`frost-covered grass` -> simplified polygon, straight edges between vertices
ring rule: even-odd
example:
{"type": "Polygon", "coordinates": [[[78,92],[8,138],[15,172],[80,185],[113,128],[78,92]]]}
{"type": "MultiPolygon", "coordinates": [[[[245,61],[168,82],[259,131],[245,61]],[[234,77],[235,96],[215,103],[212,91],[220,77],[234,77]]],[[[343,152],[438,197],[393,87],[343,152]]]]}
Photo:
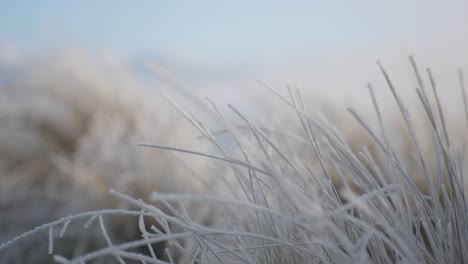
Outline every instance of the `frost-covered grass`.
{"type": "MultiPolygon", "coordinates": [[[[105,261],[124,263],[319,263],[464,263],[468,261],[468,222],[464,183],[466,130],[468,117],[466,98],[460,71],[460,97],[464,106],[464,115],[452,116],[445,114],[431,70],[422,75],[410,57],[418,85],[417,91],[419,111],[408,111],[388,73],[378,64],[398,110],[389,124],[383,117],[383,110],[370,85],[369,92],[375,117],[359,114],[359,110],[349,109],[349,114],[336,124],[310,109],[305,98],[295,89],[289,89],[287,95],[267,86],[273,95],[283,101],[276,109],[289,108],[295,112],[295,119],[288,115],[276,127],[272,115],[262,121],[255,121],[233,105],[228,106],[238,119],[227,118],[215,103],[208,99],[207,103],[217,120],[203,122],[206,113],[193,114],[166,95],[167,101],[196,129],[201,141],[211,143],[213,148],[186,148],[183,142],[168,144],[162,136],[155,141],[146,139],[144,134],[131,137],[149,159],[176,152],[183,160],[197,156],[217,165],[224,164],[226,169],[188,164],[194,171],[203,170],[201,177],[209,187],[204,191],[181,191],[155,187],[152,193],[116,189],[110,185],[109,201],[115,201],[115,209],[95,210],[66,217],[40,226],[0,245],[0,253],[20,251],[29,241],[37,241],[42,247],[33,250],[48,253],[59,263],[100,263],[105,261]],[[61,241],[71,232],[71,236],[87,234],[100,238],[103,244],[87,248],[86,252],[72,253],[60,248],[61,241]],[[133,228],[134,236],[127,236],[125,241],[114,241],[119,228],[133,228]],[[117,206],[117,201],[130,206],[123,208],[117,206]],[[118,225],[114,230],[108,221],[118,225]],[[224,128],[210,127],[218,123],[224,128]],[[134,220],[120,223],[122,218],[134,220]]],[[[190,185],[191,178],[173,178],[179,174],[169,171],[159,175],[168,177],[175,185],[190,185]]],[[[134,178],[135,186],[145,186],[146,179],[134,178]]]]}
{"type": "MultiPolygon", "coordinates": [[[[109,208],[129,209],[127,204],[108,195],[109,187],[137,197],[147,198],[152,191],[177,192],[195,192],[200,185],[190,170],[197,168],[197,173],[203,174],[206,162],[195,157],[186,157],[183,162],[191,165],[190,169],[171,153],[158,153],[140,148],[136,144],[141,138],[189,145],[192,141],[202,148],[194,137],[186,137],[196,132],[180,118],[167,115],[171,110],[165,101],[158,99],[159,92],[146,88],[146,84],[138,74],[122,60],[109,56],[92,54],[79,49],[69,49],[47,55],[28,57],[16,64],[0,66],[0,74],[5,81],[0,83],[0,213],[1,217],[0,232],[0,241],[5,241],[36,226],[71,214],[109,208]]],[[[63,236],[55,246],[59,252],[69,256],[78,255],[108,245],[93,225],[83,230],[84,222],[72,221],[63,236]]],[[[18,263],[51,262],[52,256],[47,255],[47,246],[41,236],[35,236],[11,249],[3,250],[0,256],[0,263],[13,263],[18,255],[18,263]]],[[[107,229],[116,244],[139,238],[136,218],[125,216],[104,219],[107,229]]]]}

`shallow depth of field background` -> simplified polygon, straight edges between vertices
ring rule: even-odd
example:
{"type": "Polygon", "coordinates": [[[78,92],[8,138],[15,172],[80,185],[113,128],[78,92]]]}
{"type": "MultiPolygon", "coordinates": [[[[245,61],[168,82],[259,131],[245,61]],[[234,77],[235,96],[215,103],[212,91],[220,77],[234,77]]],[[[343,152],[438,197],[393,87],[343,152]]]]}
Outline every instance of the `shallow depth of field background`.
{"type": "MultiPolygon", "coordinates": [[[[224,111],[227,104],[232,104],[252,118],[267,117],[272,124],[293,129],[285,106],[260,83],[266,84],[287,95],[287,86],[300,89],[310,110],[323,112],[333,120],[356,149],[367,140],[356,129],[356,124],[345,111],[350,105],[366,117],[371,105],[365,84],[373,83],[377,97],[392,125],[395,106],[376,64],[380,59],[394,79],[399,93],[412,109],[416,82],[407,59],[408,55],[414,55],[422,69],[429,66],[433,69],[450,126],[457,133],[460,126],[457,122],[462,111],[456,68],[468,69],[468,32],[466,11],[468,4],[462,2],[418,1],[191,1],[76,1],[6,1],[0,1],[0,220],[0,243],[39,224],[82,211],[126,206],[107,196],[110,187],[138,198],[145,198],[152,192],[205,192],[202,181],[216,182],[216,175],[224,173],[223,167],[202,158],[140,148],[135,145],[141,141],[211,152],[197,133],[159,93],[164,92],[183,106],[191,109],[210,126],[211,115],[203,98],[208,97],[224,111]]],[[[135,219],[120,219],[108,224],[109,233],[125,242],[135,235],[135,219]]],[[[80,228],[70,228],[69,240],[78,239],[84,246],[75,248],[63,243],[63,250],[73,250],[68,255],[78,255],[90,249],[100,248],[104,242],[85,243],[95,238],[81,237],[80,228]]],[[[15,259],[16,255],[26,256],[26,263],[37,256],[24,254],[27,245],[8,252],[3,260],[15,259]]],[[[38,252],[47,253],[47,244],[40,238],[37,246],[34,239],[28,241],[38,252]]],[[[397,147],[405,148],[405,141],[396,135],[397,147]]],[[[390,133],[400,130],[395,124],[390,133]]]]}
{"type": "Polygon", "coordinates": [[[413,53],[423,66],[432,66],[439,74],[439,82],[453,80],[454,68],[467,65],[468,57],[464,51],[468,45],[468,34],[466,12],[468,5],[462,1],[452,1],[448,3],[437,1],[359,1],[355,2],[341,1],[235,1],[200,1],[192,2],[140,1],[134,4],[123,1],[81,1],[74,3],[59,1],[1,1],[0,16],[0,59],[2,68],[17,64],[32,54],[39,55],[53,53],[65,47],[79,47],[94,53],[124,58],[130,66],[139,69],[141,62],[151,60],[169,72],[196,94],[209,95],[219,102],[237,103],[252,99],[251,95],[265,92],[256,84],[257,79],[276,87],[282,87],[287,84],[296,85],[313,94],[325,94],[335,99],[355,100],[365,83],[381,81],[374,63],[380,58],[406,88],[413,88],[405,57],[413,53]]]}

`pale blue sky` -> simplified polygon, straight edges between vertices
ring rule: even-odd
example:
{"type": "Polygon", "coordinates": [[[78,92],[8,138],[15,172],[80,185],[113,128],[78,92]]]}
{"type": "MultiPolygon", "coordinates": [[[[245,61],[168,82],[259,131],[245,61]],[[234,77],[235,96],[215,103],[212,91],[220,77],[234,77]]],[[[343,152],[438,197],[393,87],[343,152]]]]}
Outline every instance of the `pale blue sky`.
{"type": "Polygon", "coordinates": [[[0,10],[0,39],[16,41],[31,45],[49,45],[61,41],[76,41],[93,48],[112,48],[120,52],[135,55],[143,55],[156,52],[189,53],[215,57],[264,56],[272,57],[293,56],[298,53],[311,52],[327,52],[347,46],[359,46],[386,42],[391,40],[395,34],[414,31],[422,21],[407,22],[413,17],[414,6],[381,4],[376,1],[136,1],[113,0],[93,1],[89,0],[77,1],[39,1],[3,0],[0,10]]]}
{"type": "MultiPolygon", "coordinates": [[[[380,58],[392,66],[392,58],[414,54],[424,63],[439,64],[443,70],[446,65],[466,65],[468,57],[464,51],[468,45],[467,5],[464,1],[408,0],[386,1],[382,0],[258,1],[164,1],[84,0],[78,1],[28,0],[0,0],[0,42],[40,51],[72,44],[99,51],[112,51],[130,58],[152,58],[194,87],[251,86],[258,78],[273,84],[283,84],[290,81],[303,86],[319,87],[325,83],[329,86],[348,86],[353,89],[375,73],[375,60],[380,58]]],[[[400,64],[395,63],[394,67],[400,71],[400,64]]]]}

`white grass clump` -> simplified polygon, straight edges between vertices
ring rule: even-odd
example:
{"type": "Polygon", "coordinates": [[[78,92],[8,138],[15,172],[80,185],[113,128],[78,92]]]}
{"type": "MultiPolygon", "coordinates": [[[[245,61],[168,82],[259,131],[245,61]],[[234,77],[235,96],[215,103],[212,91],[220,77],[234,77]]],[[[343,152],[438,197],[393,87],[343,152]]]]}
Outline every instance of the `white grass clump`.
{"type": "MultiPolygon", "coordinates": [[[[200,185],[195,175],[182,165],[173,154],[142,149],[135,144],[143,139],[186,144],[196,140],[193,129],[187,124],[167,115],[170,110],[165,101],[157,100],[158,92],[147,89],[140,75],[125,63],[117,58],[109,56],[98,56],[79,49],[68,49],[45,56],[29,57],[17,64],[1,67],[0,75],[6,78],[0,84],[0,241],[5,241],[36,226],[71,214],[108,208],[128,209],[128,205],[108,195],[109,187],[145,199],[152,191],[175,192],[196,192],[200,185]]],[[[75,256],[107,245],[98,228],[92,225],[87,229],[83,229],[85,222],[70,221],[60,236],[61,227],[51,231],[52,237],[63,236],[54,246],[54,252],[61,252],[69,256],[75,256]]],[[[0,263],[11,263],[52,262],[52,255],[47,254],[48,246],[40,236],[35,236],[14,248],[2,251],[0,255],[0,263]]],[[[140,238],[137,218],[120,216],[103,218],[110,236],[116,244],[140,238]]],[[[206,166],[202,159],[188,157],[184,160],[201,174],[206,166]]]]}
{"type": "Polygon", "coordinates": [[[152,193],[148,202],[133,197],[132,193],[111,189],[110,193],[119,200],[132,205],[129,209],[104,210],[85,213],[63,218],[36,228],[0,245],[0,252],[17,247],[42,231],[49,231],[48,250],[58,263],[88,263],[110,257],[113,262],[128,263],[135,261],[142,263],[408,263],[464,263],[468,261],[468,220],[465,194],[464,171],[464,131],[468,115],[465,92],[461,84],[466,116],[457,119],[459,132],[451,133],[448,128],[449,117],[445,115],[430,70],[428,86],[424,82],[413,60],[411,59],[419,85],[417,92],[423,115],[418,116],[418,122],[413,121],[413,117],[402,102],[387,72],[379,66],[397,104],[402,121],[397,128],[387,130],[378,101],[370,87],[370,93],[376,115],[376,129],[350,108],[351,115],[361,127],[361,144],[349,140],[355,139],[354,129],[340,131],[323,117],[311,113],[297,90],[290,89],[287,97],[272,89],[274,93],[296,112],[301,134],[293,127],[271,127],[254,122],[233,106],[228,106],[240,119],[243,125],[232,125],[234,121],[226,119],[213,102],[207,101],[226,129],[211,131],[196,116],[176,107],[216,150],[208,153],[203,150],[190,150],[165,146],[141,142],[140,146],[198,155],[208,159],[224,161],[230,171],[214,175],[226,181],[224,186],[217,185],[210,192],[193,194],[158,191],[152,193]],[[100,233],[107,246],[78,255],[69,255],[53,248],[61,240],[53,233],[82,218],[98,221],[100,233]],[[105,220],[112,215],[120,216],[127,215],[136,219],[139,236],[137,240],[120,243],[113,242],[105,220]],[[200,220],[200,215],[211,218],[209,226],[200,220]],[[422,117],[425,130],[415,129],[422,117]],[[390,135],[389,131],[401,132],[401,136],[390,135]],[[193,207],[205,211],[194,214],[193,207]]]}

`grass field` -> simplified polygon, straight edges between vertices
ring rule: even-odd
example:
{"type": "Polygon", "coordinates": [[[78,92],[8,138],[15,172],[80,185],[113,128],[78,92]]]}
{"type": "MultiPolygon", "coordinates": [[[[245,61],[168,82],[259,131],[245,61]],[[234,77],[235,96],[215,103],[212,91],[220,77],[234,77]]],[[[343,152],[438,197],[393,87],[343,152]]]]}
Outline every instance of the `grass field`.
{"type": "Polygon", "coordinates": [[[328,101],[324,109],[317,109],[298,88],[278,89],[265,85],[265,97],[277,100],[270,109],[255,109],[265,113],[262,118],[251,119],[252,114],[229,104],[226,111],[211,100],[198,100],[198,95],[178,90],[186,100],[172,99],[171,91],[160,94],[150,87],[123,62],[78,51],[65,51],[49,57],[29,60],[5,71],[6,79],[0,86],[0,213],[0,261],[7,263],[45,263],[53,260],[59,263],[206,263],[463,263],[468,261],[468,221],[464,181],[468,119],[462,72],[459,87],[438,87],[431,71],[419,69],[411,56],[409,61],[418,85],[415,98],[409,98],[409,108],[399,96],[398,84],[379,62],[383,80],[379,86],[387,85],[390,98],[377,98],[373,86],[368,86],[371,109],[349,108],[328,101]],[[456,113],[440,98],[446,89],[458,94],[460,110],[456,113]]]}

